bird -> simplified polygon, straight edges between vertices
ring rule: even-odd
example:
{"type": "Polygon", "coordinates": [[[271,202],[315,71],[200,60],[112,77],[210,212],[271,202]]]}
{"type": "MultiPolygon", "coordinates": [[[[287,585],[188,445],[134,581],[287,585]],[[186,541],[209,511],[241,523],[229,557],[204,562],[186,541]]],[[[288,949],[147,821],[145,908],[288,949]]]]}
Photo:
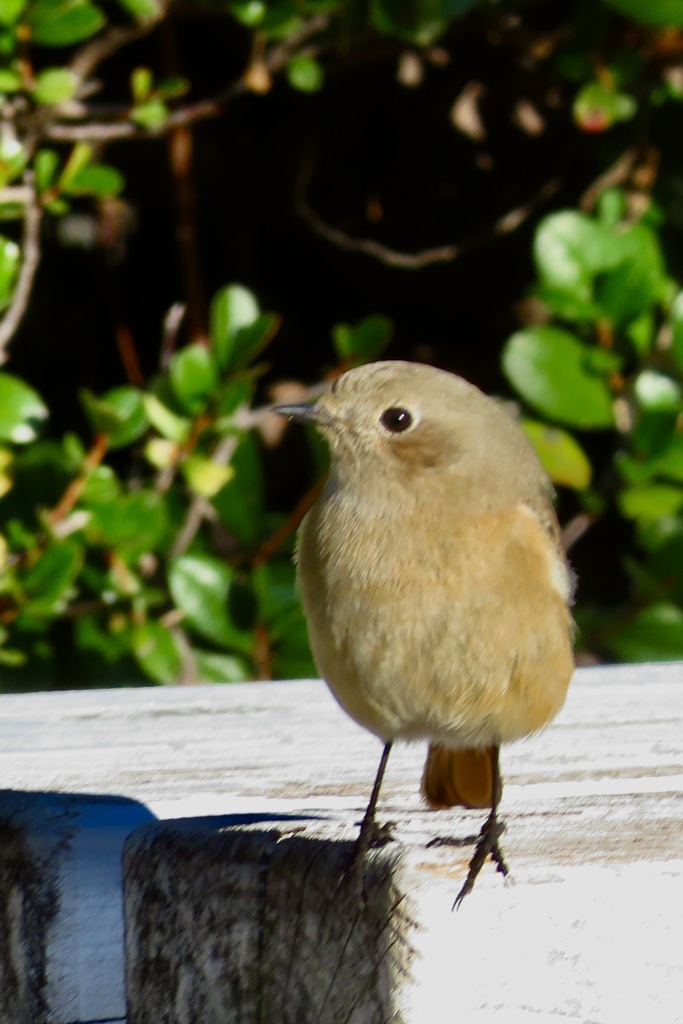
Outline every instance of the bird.
{"type": "Polygon", "coordinates": [[[542,729],[562,707],[574,669],[573,573],[563,552],[553,487],[523,429],[504,405],[454,373],[421,363],[385,359],[352,368],[340,374],[313,404],[276,406],[276,412],[319,429],[329,446],[330,468],[324,487],[300,524],[296,547],[297,576],[314,660],[334,697],[349,716],[384,742],[382,756],[355,847],[357,861],[363,859],[377,838],[376,807],[390,751],[396,741],[427,740],[428,750],[420,787],[430,808],[488,808],[455,908],[468,896],[487,857],[505,877],[509,870],[499,842],[504,826],[497,815],[502,792],[499,747],[542,729]]]}

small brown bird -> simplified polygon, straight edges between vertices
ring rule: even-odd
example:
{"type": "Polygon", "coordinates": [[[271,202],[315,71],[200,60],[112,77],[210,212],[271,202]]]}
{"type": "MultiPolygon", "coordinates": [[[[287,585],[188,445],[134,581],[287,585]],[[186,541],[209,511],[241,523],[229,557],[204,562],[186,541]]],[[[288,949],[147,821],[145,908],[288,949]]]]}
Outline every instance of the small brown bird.
{"type": "Polygon", "coordinates": [[[459,377],[422,364],[386,360],[344,372],[313,406],[280,406],[278,412],[317,427],[329,442],[332,467],[325,487],[303,521],[298,540],[298,576],[314,657],[335,698],[351,717],[386,743],[355,853],[362,859],[373,839],[375,807],[392,743],[398,739],[430,741],[421,790],[431,807],[490,808],[456,904],[467,895],[488,855],[504,875],[508,872],[498,841],[504,827],[496,817],[500,797],[499,746],[541,729],[562,707],[573,670],[571,600],[572,576],[562,552],[551,484],[522,430],[499,404],[459,377]]]}

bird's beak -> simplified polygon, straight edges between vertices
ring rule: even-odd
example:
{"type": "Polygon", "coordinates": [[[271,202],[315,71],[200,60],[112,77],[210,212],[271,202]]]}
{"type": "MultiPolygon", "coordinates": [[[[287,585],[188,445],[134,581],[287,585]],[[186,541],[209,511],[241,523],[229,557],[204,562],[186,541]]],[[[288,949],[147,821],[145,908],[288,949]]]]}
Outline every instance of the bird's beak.
{"type": "Polygon", "coordinates": [[[315,404],[306,404],[302,405],[279,405],[272,408],[273,412],[287,417],[297,422],[316,424],[321,424],[326,422],[327,418],[322,409],[315,404]]]}

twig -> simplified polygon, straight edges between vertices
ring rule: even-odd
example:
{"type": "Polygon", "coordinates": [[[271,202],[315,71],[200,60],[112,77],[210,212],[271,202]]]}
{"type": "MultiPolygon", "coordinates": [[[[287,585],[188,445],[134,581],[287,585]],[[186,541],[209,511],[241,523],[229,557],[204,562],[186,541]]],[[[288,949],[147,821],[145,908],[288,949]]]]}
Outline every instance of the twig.
{"type": "Polygon", "coordinates": [[[72,73],[82,80],[90,76],[103,61],[112,56],[125,46],[149,34],[165,16],[168,8],[168,4],[161,4],[157,13],[153,17],[132,26],[118,27],[113,27],[100,36],[85,44],[75,55],[69,66],[72,73]]]}
{"type": "Polygon", "coordinates": [[[322,481],[318,481],[306,491],[284,523],[272,534],[264,540],[252,558],[252,563],[256,566],[267,562],[282,546],[291,534],[295,532],[303,519],[322,489],[322,481]]]}
{"type": "Polygon", "coordinates": [[[310,162],[302,170],[295,188],[294,207],[315,233],[337,247],[347,251],[356,252],[372,257],[389,266],[407,270],[421,269],[438,263],[451,262],[468,252],[515,230],[558,191],[561,183],[559,179],[552,179],[545,183],[531,199],[507,212],[486,229],[458,243],[430,248],[413,253],[393,249],[374,239],[354,237],[324,221],[310,206],[305,196],[311,173],[310,162]]]}
{"type": "MultiPolygon", "coordinates": [[[[284,67],[295,52],[299,51],[303,44],[316,35],[326,30],[330,23],[330,17],[324,13],[312,18],[304,24],[299,32],[289,37],[266,53],[264,60],[266,68],[271,74],[276,73],[284,67]]],[[[314,51],[308,49],[309,54],[314,51]]]]}
{"type": "MultiPolygon", "coordinates": [[[[196,494],[190,503],[185,519],[176,537],[169,553],[169,558],[174,559],[183,555],[191,543],[204,520],[215,514],[213,507],[207,499],[196,494]]],[[[222,439],[215,448],[211,456],[211,461],[219,465],[228,465],[238,442],[236,437],[229,436],[222,439]]]]}
{"type": "Polygon", "coordinates": [[[85,458],[82,471],[69,484],[55,507],[45,513],[45,520],[53,527],[67,516],[72,510],[78,501],[93,471],[102,461],[108,450],[109,444],[108,434],[100,433],[94,439],[91,447],[85,458]]]}
{"type": "MultiPolygon", "coordinates": [[[[23,256],[21,267],[11,302],[0,324],[0,365],[7,359],[5,350],[19,325],[28,305],[36,272],[41,258],[40,241],[40,231],[43,211],[38,202],[31,173],[27,172],[25,176],[26,185],[22,191],[24,208],[24,220],[22,244],[23,256]]],[[[19,188],[3,190],[5,194],[12,191],[16,199],[19,188]]]]}
{"type": "Polygon", "coordinates": [[[177,535],[169,552],[169,559],[174,560],[184,555],[205,519],[215,516],[215,511],[209,501],[205,497],[195,496],[190,503],[185,519],[177,535]]]}
{"type": "Polygon", "coordinates": [[[584,513],[578,513],[563,528],[561,534],[561,540],[563,551],[568,552],[578,540],[582,537],[595,521],[595,517],[584,513]]]}
{"type": "Polygon", "coordinates": [[[162,371],[168,370],[172,356],[176,349],[179,332],[186,312],[186,304],[177,301],[169,309],[164,317],[162,341],[159,363],[162,371]]]}
{"type": "Polygon", "coordinates": [[[580,199],[579,206],[582,211],[589,213],[593,211],[600,195],[608,189],[625,183],[631,175],[636,165],[637,159],[637,151],[632,148],[621,153],[614,163],[604,172],[597,177],[584,192],[580,199]]]}
{"type": "MultiPolygon", "coordinates": [[[[180,107],[171,112],[163,125],[155,129],[147,129],[127,120],[122,121],[80,124],[56,123],[46,126],[45,136],[55,141],[111,142],[124,139],[161,137],[174,129],[224,114],[227,106],[238,97],[250,91],[246,77],[244,75],[210,98],[180,107]]],[[[307,22],[298,33],[272,48],[264,57],[264,71],[271,76],[281,70],[302,44],[328,27],[330,20],[328,15],[319,15],[307,22]]],[[[145,23],[145,31],[149,31],[157,22],[145,23]]],[[[130,40],[117,40],[119,46],[130,40]]],[[[122,108],[120,113],[124,114],[127,108],[122,108]]],[[[138,31],[144,35],[139,25],[138,31]]],[[[109,55],[105,53],[100,60],[109,55]]]]}

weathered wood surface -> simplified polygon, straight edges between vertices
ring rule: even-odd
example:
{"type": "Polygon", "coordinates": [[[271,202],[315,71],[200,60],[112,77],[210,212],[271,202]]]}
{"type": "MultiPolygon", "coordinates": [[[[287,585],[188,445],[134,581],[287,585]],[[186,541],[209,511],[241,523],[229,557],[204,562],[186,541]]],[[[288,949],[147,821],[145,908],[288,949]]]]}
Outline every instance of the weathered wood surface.
{"type": "MultiPolygon", "coordinates": [[[[374,855],[375,869],[386,882],[359,916],[356,903],[344,910],[335,889],[338,863],[362,813],[379,756],[380,744],[345,718],[319,682],[0,696],[0,769],[5,789],[21,792],[20,838],[42,872],[52,862],[42,891],[39,872],[27,900],[56,893],[58,910],[47,923],[41,995],[47,1002],[45,1021],[122,1020],[121,894],[115,871],[97,881],[85,868],[89,858],[116,863],[123,837],[139,820],[223,815],[229,820],[145,826],[128,843],[131,1024],[154,1020],[143,1007],[160,993],[140,984],[152,948],[166,958],[166,1021],[355,1022],[391,1019],[421,1024],[436,1015],[451,1020],[553,1021],[563,1019],[609,1024],[635,1019],[664,1024],[683,1019],[683,665],[580,670],[565,708],[550,729],[504,752],[506,850],[517,885],[508,888],[488,869],[457,915],[449,911],[469,857],[469,847],[425,848],[434,835],[466,839],[479,829],[481,812],[437,813],[420,808],[418,788],[424,749],[413,745],[392,753],[379,818],[393,822],[396,841],[374,855]],[[224,920],[232,870],[252,894],[253,941],[245,924],[233,960],[215,954],[227,947],[210,925],[224,920]],[[263,995],[268,970],[291,995],[290,1012],[278,1016],[263,995]],[[255,1013],[225,1016],[226,984],[257,999],[255,1013]],[[95,955],[99,956],[101,988],[119,993],[104,1013],[86,984],[95,955]],[[130,820],[118,830],[106,828],[108,799],[115,794],[127,798],[130,820]],[[171,895],[175,926],[164,931],[154,914],[161,878],[171,895]],[[342,955],[354,937],[372,958],[374,982],[342,955]],[[78,827],[55,839],[53,793],[78,827]],[[89,824],[74,811],[85,795],[91,811],[89,824]],[[207,856],[213,865],[213,885],[200,884],[207,856]],[[264,960],[277,934],[278,967],[264,960]],[[50,852],[61,842],[57,881],[50,852]],[[79,890],[79,880],[90,877],[89,894],[79,890]],[[349,986],[363,977],[360,995],[349,986]],[[177,854],[179,828],[185,859],[177,854]]],[[[17,879],[4,869],[0,908],[7,947],[17,952],[17,879]]],[[[6,844],[17,829],[17,794],[0,799],[0,857],[13,864],[6,844]]],[[[0,990],[13,979],[31,987],[17,955],[0,961],[0,990]]],[[[5,1009],[0,998],[0,1022],[40,1022],[5,1009]]]]}

